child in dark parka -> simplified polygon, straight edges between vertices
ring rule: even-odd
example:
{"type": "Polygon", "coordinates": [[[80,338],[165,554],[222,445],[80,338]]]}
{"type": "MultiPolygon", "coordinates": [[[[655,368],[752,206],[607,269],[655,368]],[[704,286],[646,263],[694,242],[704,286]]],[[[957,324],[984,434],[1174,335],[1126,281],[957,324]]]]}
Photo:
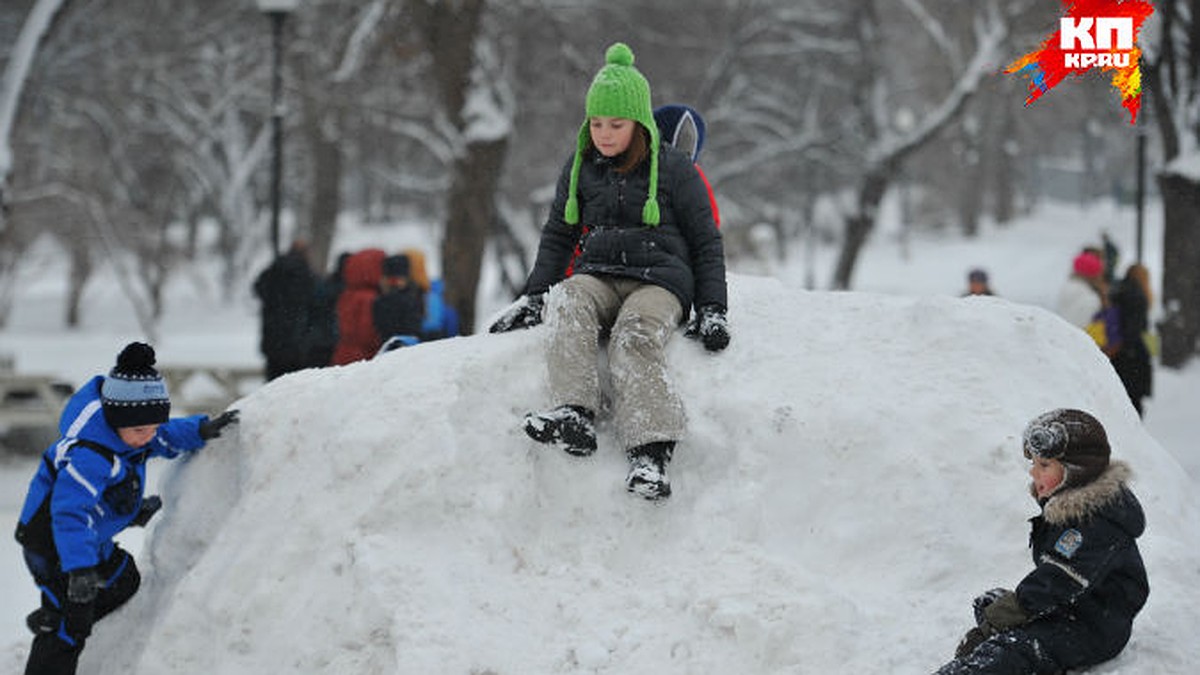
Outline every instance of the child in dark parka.
{"type": "Polygon", "coordinates": [[[1109,460],[1110,447],[1101,423],[1088,413],[1072,409],[1055,409],[1034,419],[1023,432],[1024,455],[1031,460],[1031,493],[1043,510],[1032,522],[1030,544],[1035,568],[1012,591],[997,588],[978,596],[973,603],[977,625],[959,643],[955,659],[938,670],[936,675],[1062,673],[1065,669],[1087,667],[1114,658],[1129,641],[1133,619],[1146,602],[1149,590],[1146,572],[1135,539],[1144,532],[1145,518],[1139,502],[1127,485],[1132,473],[1126,463],[1109,460]]]}

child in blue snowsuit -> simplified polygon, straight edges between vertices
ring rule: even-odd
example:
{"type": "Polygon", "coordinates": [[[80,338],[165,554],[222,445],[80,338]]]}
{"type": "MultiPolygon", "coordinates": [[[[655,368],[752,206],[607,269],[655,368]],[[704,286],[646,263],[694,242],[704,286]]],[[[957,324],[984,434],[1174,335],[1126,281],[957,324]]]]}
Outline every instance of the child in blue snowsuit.
{"type": "Polygon", "coordinates": [[[41,592],[41,606],[26,619],[35,635],[26,668],[26,675],[75,673],[79,656],[94,622],[126,603],[138,589],[141,578],[133,558],[113,541],[113,537],[131,525],[144,525],[162,504],[157,496],[143,498],[146,460],[151,457],[173,458],[200,448],[238,418],[234,409],[212,419],[205,415],[169,419],[170,403],[164,380],[154,368],[155,354],[149,345],[134,342],[125,347],[108,376],[96,376],[70,398],[59,420],[60,439],[47,449],[27,493],[16,532],[28,568],[41,592]]]}
{"type": "Polygon", "coordinates": [[[976,624],[959,643],[955,659],[937,671],[937,675],[987,674],[1002,675],[1050,674],[1093,665],[1115,658],[1129,641],[1133,619],[1145,604],[1149,590],[1146,572],[1135,540],[1145,530],[1145,517],[1139,502],[1127,486],[1132,474],[1126,463],[1109,460],[1110,448],[1102,424],[1085,411],[1059,408],[1039,416],[1028,425],[1023,436],[1024,454],[1031,462],[1031,494],[1042,507],[1042,514],[1032,519],[1030,542],[1035,568],[1012,590],[992,589],[974,600],[976,624]]]}

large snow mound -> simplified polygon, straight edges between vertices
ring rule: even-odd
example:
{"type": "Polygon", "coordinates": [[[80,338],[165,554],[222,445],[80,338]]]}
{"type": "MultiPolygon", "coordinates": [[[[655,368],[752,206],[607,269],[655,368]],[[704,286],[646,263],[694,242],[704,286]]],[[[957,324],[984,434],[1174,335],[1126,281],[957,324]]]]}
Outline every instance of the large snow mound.
{"type": "Polygon", "coordinates": [[[732,345],[716,356],[680,336],[669,345],[669,362],[688,411],[690,431],[671,466],[675,494],[664,504],[650,504],[624,493],[625,460],[610,427],[600,424],[600,452],[582,461],[536,445],[519,430],[522,413],[549,405],[542,346],[547,329],[461,338],[399,350],[369,362],[287,375],[241,400],[241,428],[186,462],[159,466],[166,509],[149,531],[142,556],[143,589],[126,608],[99,624],[82,660],[81,673],[489,673],[928,673],[945,661],[970,621],[970,597],[995,585],[1013,586],[1029,569],[1026,519],[1035,513],[1018,437],[1028,419],[1055,406],[1081,407],[1104,421],[1117,457],[1131,463],[1150,526],[1141,543],[1153,590],[1125,654],[1096,673],[1184,672],[1200,658],[1193,621],[1199,586],[1200,508],[1181,466],[1145,432],[1106,360],[1084,334],[1041,309],[988,298],[908,298],[858,293],[804,292],[763,278],[731,278],[732,345]]]}

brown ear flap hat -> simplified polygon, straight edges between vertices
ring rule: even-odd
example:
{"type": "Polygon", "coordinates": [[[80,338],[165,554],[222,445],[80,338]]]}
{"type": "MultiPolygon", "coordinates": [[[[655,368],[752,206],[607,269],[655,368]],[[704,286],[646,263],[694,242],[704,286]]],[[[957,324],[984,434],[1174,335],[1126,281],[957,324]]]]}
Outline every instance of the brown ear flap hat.
{"type": "Polygon", "coordinates": [[[1102,474],[1108,466],[1110,458],[1110,448],[1104,428],[1096,418],[1080,409],[1063,409],[1053,410],[1038,416],[1028,424],[1023,434],[1023,449],[1025,457],[1031,459],[1035,456],[1060,461],[1066,470],[1062,488],[1078,487],[1087,484],[1102,474]]]}

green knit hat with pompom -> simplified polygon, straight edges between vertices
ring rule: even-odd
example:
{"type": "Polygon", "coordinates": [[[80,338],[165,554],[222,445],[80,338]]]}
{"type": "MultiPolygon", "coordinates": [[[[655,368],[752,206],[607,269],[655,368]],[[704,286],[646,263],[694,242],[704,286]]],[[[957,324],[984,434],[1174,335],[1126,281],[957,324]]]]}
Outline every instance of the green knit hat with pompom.
{"type": "Polygon", "coordinates": [[[579,175],[584,153],[590,140],[589,121],[593,116],[617,117],[631,119],[642,125],[650,134],[650,170],[647,202],[643,206],[642,219],[646,225],[658,225],[660,217],[657,199],[659,148],[659,132],[653,116],[649,83],[633,65],[635,56],[627,44],[617,42],[606,50],[606,64],[595,76],[587,93],[585,106],[586,116],[578,135],[577,148],[571,169],[569,192],[564,213],[565,222],[576,225],[580,218],[577,192],[579,175]]]}

